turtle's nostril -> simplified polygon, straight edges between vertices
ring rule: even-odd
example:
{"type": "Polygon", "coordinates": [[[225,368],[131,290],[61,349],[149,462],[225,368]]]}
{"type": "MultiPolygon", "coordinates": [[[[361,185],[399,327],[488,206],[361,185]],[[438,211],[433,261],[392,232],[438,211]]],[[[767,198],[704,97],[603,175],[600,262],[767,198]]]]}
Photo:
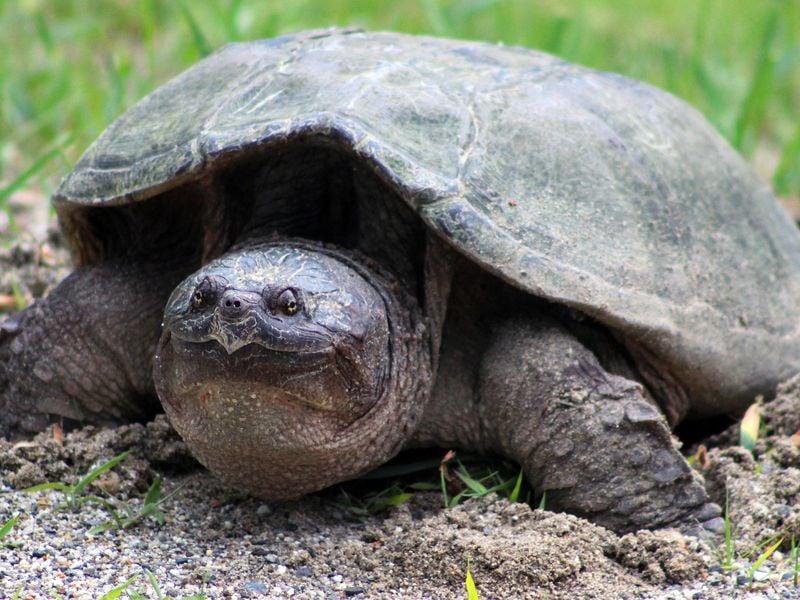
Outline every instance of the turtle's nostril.
{"type": "Polygon", "coordinates": [[[242,316],[251,307],[261,301],[261,295],[239,290],[227,290],[220,302],[220,306],[224,315],[231,318],[236,318],[242,316]]]}

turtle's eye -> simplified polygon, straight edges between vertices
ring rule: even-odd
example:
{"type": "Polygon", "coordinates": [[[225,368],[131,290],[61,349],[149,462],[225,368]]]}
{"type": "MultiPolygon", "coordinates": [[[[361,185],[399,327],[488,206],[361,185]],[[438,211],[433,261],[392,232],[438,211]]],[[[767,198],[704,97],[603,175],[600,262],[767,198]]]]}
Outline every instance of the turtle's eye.
{"type": "Polygon", "coordinates": [[[197,287],[193,293],[191,303],[193,308],[198,309],[204,308],[215,302],[216,298],[216,288],[208,278],[205,278],[197,287]]]}
{"type": "Polygon", "coordinates": [[[293,316],[299,311],[300,305],[299,300],[294,291],[290,289],[286,289],[278,296],[277,303],[277,307],[280,312],[288,316],[293,316]]]}
{"type": "Polygon", "coordinates": [[[205,299],[202,291],[198,289],[194,293],[192,301],[192,305],[196,308],[202,308],[205,303],[205,299]]]}

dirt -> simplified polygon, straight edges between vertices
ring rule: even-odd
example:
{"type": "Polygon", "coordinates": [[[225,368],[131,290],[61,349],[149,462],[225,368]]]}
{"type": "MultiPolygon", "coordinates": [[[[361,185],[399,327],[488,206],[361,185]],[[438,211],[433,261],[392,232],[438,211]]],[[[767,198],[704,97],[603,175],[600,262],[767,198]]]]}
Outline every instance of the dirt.
{"type": "MultiPolygon", "coordinates": [[[[117,536],[140,540],[142,544],[113,545],[117,565],[155,563],[149,550],[157,540],[188,540],[198,546],[191,555],[202,555],[210,537],[246,551],[239,558],[224,562],[206,592],[210,597],[241,592],[249,584],[262,582],[268,592],[279,584],[312,597],[323,589],[329,597],[463,598],[467,562],[483,598],[543,597],[560,598],[636,598],[707,577],[709,559],[701,543],[672,531],[643,531],[622,537],[574,516],[549,512],[490,495],[444,510],[439,493],[418,493],[400,506],[377,515],[357,516],[338,503],[336,493],[321,494],[293,503],[270,506],[223,488],[192,459],[163,416],[146,425],[137,424],[110,429],[83,428],[60,439],[48,430],[30,442],[14,445],[0,440],[0,467],[11,512],[24,512],[32,496],[17,490],[52,481],[74,484],[80,475],[127,449],[133,454],[88,491],[120,503],[138,503],[157,474],[167,472],[165,491],[181,488],[176,499],[163,507],[169,519],[161,526],[151,520],[117,536]],[[339,587],[329,582],[331,573],[340,575],[339,587]],[[198,524],[187,530],[184,523],[198,524]]],[[[50,528],[56,536],[69,529],[69,536],[90,539],[88,527],[104,519],[82,507],[76,511],[55,511],[62,497],[52,493],[40,503],[45,507],[27,518],[38,523],[11,534],[12,552],[28,556],[45,544],[40,531],[50,528]]],[[[75,591],[53,572],[43,578],[47,585],[68,596],[75,591]]],[[[6,592],[41,589],[40,582],[21,577],[6,592]]],[[[107,587],[130,576],[130,572],[117,566],[118,574],[107,587]]],[[[174,547],[163,556],[185,553],[184,548],[174,547]]],[[[168,571],[161,583],[176,586],[168,571]]],[[[177,584],[179,594],[192,591],[177,584]]]]}
{"type": "MultiPolygon", "coordinates": [[[[738,445],[738,426],[703,441],[704,450],[690,449],[715,501],[729,507],[732,538],[727,548],[723,540],[700,541],[672,531],[642,531],[622,537],[582,519],[538,509],[491,495],[445,510],[439,492],[417,492],[406,502],[377,514],[360,514],[341,504],[341,495],[329,491],[289,504],[267,504],[225,488],[195,462],[163,416],[150,423],[103,429],[89,427],[66,434],[50,429],[30,441],[14,444],[0,439],[0,525],[15,514],[21,515],[17,524],[0,542],[0,593],[26,598],[62,596],[70,598],[96,597],[133,576],[132,589],[157,597],[143,572],[152,572],[164,593],[174,598],[203,591],[207,597],[396,598],[464,598],[467,564],[482,598],[660,598],[799,597],[794,579],[793,540],[800,539],[800,407],[800,377],[781,386],[777,399],[762,406],[762,434],[751,452],[738,445]],[[45,482],[75,483],[82,474],[127,449],[131,455],[87,490],[118,507],[138,508],[155,478],[164,475],[163,495],[178,490],[163,506],[163,524],[147,517],[128,530],[89,534],[90,527],[108,520],[109,512],[97,503],[81,503],[76,510],[59,510],[65,495],[57,491],[26,493],[21,489],[45,482]],[[755,569],[759,557],[776,542],[776,550],[755,569]]],[[[43,293],[66,272],[66,252],[53,230],[42,238],[17,242],[0,253],[0,295],[34,297],[43,293]]]]}

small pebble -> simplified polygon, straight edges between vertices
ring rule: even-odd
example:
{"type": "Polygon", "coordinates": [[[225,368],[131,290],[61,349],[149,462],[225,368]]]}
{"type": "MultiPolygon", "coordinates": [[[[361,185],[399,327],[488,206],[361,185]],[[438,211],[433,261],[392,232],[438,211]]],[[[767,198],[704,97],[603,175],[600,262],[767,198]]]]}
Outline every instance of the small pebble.
{"type": "Polygon", "coordinates": [[[246,592],[259,594],[261,595],[265,595],[269,592],[267,586],[263,583],[259,581],[253,581],[245,584],[244,588],[246,592]]]}
{"type": "Polygon", "coordinates": [[[356,586],[345,587],[344,592],[345,596],[350,597],[357,596],[366,592],[364,588],[356,586]]]}

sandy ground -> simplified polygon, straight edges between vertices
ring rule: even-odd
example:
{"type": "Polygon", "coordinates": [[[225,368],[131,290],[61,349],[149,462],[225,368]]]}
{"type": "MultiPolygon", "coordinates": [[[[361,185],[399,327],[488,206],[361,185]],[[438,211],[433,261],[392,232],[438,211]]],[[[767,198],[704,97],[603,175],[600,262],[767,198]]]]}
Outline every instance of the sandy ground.
{"type": "MultiPolygon", "coordinates": [[[[341,489],[333,489],[291,504],[267,504],[225,488],[195,462],[162,416],[152,423],[101,430],[89,427],[63,436],[52,430],[20,445],[0,440],[0,525],[19,514],[16,524],[0,541],[0,595],[4,598],[96,598],[133,577],[128,590],[156,599],[155,581],[164,597],[177,598],[202,593],[208,598],[466,598],[465,577],[468,561],[481,598],[800,598],[794,579],[793,540],[800,540],[800,442],[795,434],[800,430],[800,379],[785,384],[776,400],[764,406],[762,434],[752,453],[739,446],[736,426],[703,442],[707,450],[697,462],[714,499],[723,506],[728,499],[733,533],[731,547],[700,542],[671,531],[641,532],[620,537],[584,520],[489,496],[446,510],[437,492],[420,492],[399,506],[374,515],[359,514],[341,503],[341,489]],[[90,533],[92,527],[109,521],[109,511],[100,504],[85,502],[63,510],[64,494],[56,491],[25,493],[21,489],[51,480],[73,485],[85,472],[125,450],[132,455],[85,491],[113,503],[119,511],[138,511],[154,478],[164,475],[162,495],[176,492],[162,507],[163,523],[149,516],[129,529],[90,533]],[[781,540],[774,552],[755,569],[766,548],[781,540]]],[[[18,240],[0,254],[0,296],[38,296],[63,275],[65,255],[56,235],[39,232],[36,237],[18,240]]]]}

